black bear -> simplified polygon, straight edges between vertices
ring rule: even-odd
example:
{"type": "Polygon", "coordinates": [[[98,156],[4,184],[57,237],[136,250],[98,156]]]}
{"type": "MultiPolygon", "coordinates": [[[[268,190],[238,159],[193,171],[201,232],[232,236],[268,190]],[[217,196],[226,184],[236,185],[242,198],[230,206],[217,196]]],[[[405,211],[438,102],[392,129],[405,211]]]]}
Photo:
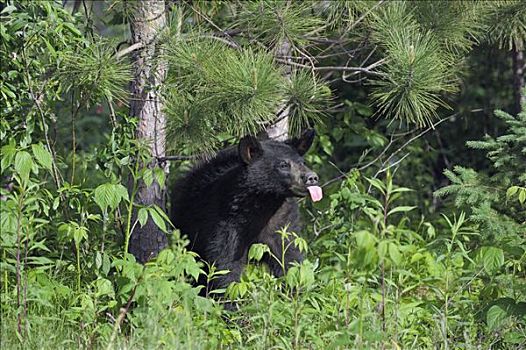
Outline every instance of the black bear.
{"type": "MultiPolygon", "coordinates": [[[[311,146],[314,136],[314,131],[307,131],[301,137],[282,142],[269,140],[259,141],[254,137],[248,136],[242,138],[237,146],[222,150],[213,158],[198,165],[177,182],[172,200],[172,221],[177,228],[190,239],[190,249],[198,254],[204,260],[222,270],[230,270],[228,274],[220,276],[207,286],[206,291],[213,289],[226,287],[230,282],[238,281],[246,263],[249,247],[255,243],[266,243],[275,256],[282,257],[281,236],[275,232],[288,225],[290,231],[299,232],[299,210],[295,197],[302,197],[308,195],[315,201],[322,199],[322,191],[318,184],[318,175],[305,166],[302,156],[311,146]]],[[[292,244],[285,254],[285,263],[299,262],[303,259],[300,251],[292,244]]],[[[274,275],[278,276],[284,273],[277,262],[269,257],[263,257],[274,275]]]]}

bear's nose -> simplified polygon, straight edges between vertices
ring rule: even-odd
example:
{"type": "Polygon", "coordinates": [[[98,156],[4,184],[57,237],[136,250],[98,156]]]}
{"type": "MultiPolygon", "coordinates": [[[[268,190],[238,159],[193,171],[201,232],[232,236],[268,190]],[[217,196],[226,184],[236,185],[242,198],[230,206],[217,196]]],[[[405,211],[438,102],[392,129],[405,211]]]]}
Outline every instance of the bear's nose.
{"type": "Polygon", "coordinates": [[[309,172],[305,174],[305,182],[307,186],[316,185],[318,184],[318,181],[319,179],[317,174],[313,172],[309,172]]]}

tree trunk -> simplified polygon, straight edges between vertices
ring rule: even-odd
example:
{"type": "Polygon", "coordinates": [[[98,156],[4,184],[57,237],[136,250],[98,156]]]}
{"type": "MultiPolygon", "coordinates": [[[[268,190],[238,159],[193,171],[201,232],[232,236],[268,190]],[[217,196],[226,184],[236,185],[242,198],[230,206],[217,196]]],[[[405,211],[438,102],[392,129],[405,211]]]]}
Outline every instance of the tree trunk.
{"type": "Polygon", "coordinates": [[[524,74],[525,64],[524,54],[523,50],[518,49],[515,45],[512,52],[513,62],[513,84],[515,108],[515,113],[519,113],[521,110],[521,104],[526,103],[526,96],[523,90],[525,86],[524,74]]]}
{"type": "MultiPolygon", "coordinates": [[[[165,156],[165,117],[162,111],[162,101],[158,91],[165,78],[166,68],[164,63],[159,61],[160,53],[160,45],[158,38],[166,23],[165,1],[140,0],[135,3],[135,15],[131,23],[132,45],[138,43],[142,44],[140,49],[133,54],[134,70],[134,79],[131,85],[132,99],[130,106],[130,114],[139,119],[136,135],[137,139],[148,145],[153,161],[149,164],[142,165],[152,168],[161,167],[166,175],[168,171],[168,163],[159,163],[158,159],[165,156]]],[[[158,228],[150,218],[144,226],[135,225],[130,241],[129,250],[139,262],[144,262],[156,256],[160,250],[167,246],[168,242],[166,235],[158,228]]],[[[165,190],[155,180],[149,187],[140,179],[134,203],[141,205],[156,205],[165,210],[165,190]]],[[[136,212],[134,212],[132,223],[136,220],[136,212]]]]}
{"type": "MultiPolygon", "coordinates": [[[[266,128],[266,131],[270,139],[281,141],[288,139],[289,120],[289,116],[290,106],[285,102],[280,108],[276,116],[276,122],[272,125],[266,128]]],[[[290,61],[290,58],[288,58],[291,54],[291,46],[288,40],[284,39],[277,49],[275,54],[279,57],[287,57],[286,59],[290,61]]],[[[290,79],[292,72],[292,65],[283,65],[285,79],[290,79]]]]}

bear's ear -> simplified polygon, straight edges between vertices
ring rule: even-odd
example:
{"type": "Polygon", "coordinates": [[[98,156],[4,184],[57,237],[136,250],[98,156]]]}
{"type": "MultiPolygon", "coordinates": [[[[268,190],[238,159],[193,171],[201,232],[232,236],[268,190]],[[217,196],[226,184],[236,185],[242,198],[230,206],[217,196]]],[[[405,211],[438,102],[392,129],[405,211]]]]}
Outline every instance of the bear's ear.
{"type": "Polygon", "coordinates": [[[251,136],[244,136],[240,141],[238,147],[238,151],[241,158],[247,165],[259,157],[263,154],[263,150],[259,141],[255,137],[251,136]]]}
{"type": "Polygon", "coordinates": [[[296,149],[300,156],[302,156],[308,151],[312,144],[315,136],[315,132],[313,129],[309,129],[305,131],[304,131],[302,135],[298,138],[295,138],[285,141],[285,143],[296,149]]]}

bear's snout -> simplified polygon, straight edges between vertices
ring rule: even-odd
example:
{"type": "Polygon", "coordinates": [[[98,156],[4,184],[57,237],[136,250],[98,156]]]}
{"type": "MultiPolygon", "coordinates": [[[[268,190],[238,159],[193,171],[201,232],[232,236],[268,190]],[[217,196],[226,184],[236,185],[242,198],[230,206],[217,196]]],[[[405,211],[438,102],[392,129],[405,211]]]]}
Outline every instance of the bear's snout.
{"type": "Polygon", "coordinates": [[[311,171],[308,171],[304,176],[304,181],[306,186],[310,186],[317,185],[319,180],[318,176],[315,172],[311,171]]]}

